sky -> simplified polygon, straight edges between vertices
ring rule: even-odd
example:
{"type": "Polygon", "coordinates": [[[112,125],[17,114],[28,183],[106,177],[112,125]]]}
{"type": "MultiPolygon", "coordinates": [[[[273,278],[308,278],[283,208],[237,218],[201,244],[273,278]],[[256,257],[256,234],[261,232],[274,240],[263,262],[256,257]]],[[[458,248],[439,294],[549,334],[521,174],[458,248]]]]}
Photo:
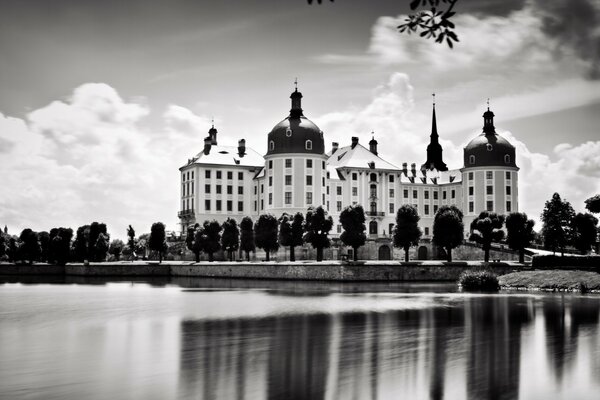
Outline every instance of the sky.
{"type": "Polygon", "coordinates": [[[517,163],[520,168],[520,209],[537,221],[545,203],[556,191],[573,204],[576,211],[583,211],[583,201],[600,190],[600,0],[458,0],[454,20],[460,41],[453,49],[413,35],[399,34],[396,29],[409,11],[408,0],[339,0],[310,5],[304,0],[104,0],[0,0],[0,224],[16,235],[26,226],[39,231],[58,226],[76,227],[96,221],[107,223],[111,237],[125,238],[126,226],[132,224],[138,233],[148,232],[153,221],[163,221],[169,230],[178,230],[179,167],[200,151],[213,117],[221,145],[236,145],[240,138],[259,153],[265,153],[267,132],[288,114],[295,77],[302,92],[304,113],[324,131],[327,150],[333,141],[347,144],[354,135],[365,145],[374,131],[381,155],[394,164],[424,163],[431,124],[431,94],[435,92],[438,129],[446,163],[453,169],[462,167],[462,147],[481,131],[487,98],[494,113],[497,131],[517,146],[517,163]]]}

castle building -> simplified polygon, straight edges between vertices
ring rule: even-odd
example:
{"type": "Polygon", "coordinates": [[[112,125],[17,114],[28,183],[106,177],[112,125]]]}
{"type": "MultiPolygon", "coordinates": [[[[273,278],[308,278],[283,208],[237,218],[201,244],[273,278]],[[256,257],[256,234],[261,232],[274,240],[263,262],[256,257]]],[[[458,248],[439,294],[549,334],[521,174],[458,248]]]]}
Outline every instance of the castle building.
{"type": "Polygon", "coordinates": [[[402,163],[401,168],[379,156],[377,141],[372,136],[368,148],[359,143],[359,137],[353,137],[345,147],[333,141],[330,151],[326,152],[323,132],[305,116],[302,107],[302,94],[296,89],[291,95],[291,109],[289,115],[273,127],[267,136],[267,153],[263,156],[246,146],[244,139],[239,140],[238,147],[217,145],[217,131],[213,125],[204,141],[204,148],[180,168],[181,176],[181,208],[178,214],[183,233],[190,224],[214,219],[220,222],[232,217],[240,221],[243,216],[250,216],[254,221],[260,214],[269,213],[278,217],[283,213],[306,212],[309,207],[323,205],[335,222],[330,236],[338,238],[342,231],[338,216],[346,206],[360,204],[366,211],[368,238],[373,239],[389,237],[394,226],[397,209],[404,204],[415,204],[421,217],[420,224],[424,238],[431,238],[433,231],[433,218],[439,207],[445,205],[455,205],[464,212],[465,229],[468,230],[471,222],[481,211],[487,210],[503,214],[518,211],[518,168],[515,163],[515,147],[495,132],[493,112],[488,109],[483,115],[484,122],[482,133],[470,141],[464,149],[464,166],[450,170],[443,161],[443,151],[439,141],[434,102],[430,142],[426,150],[426,161],[417,169],[417,163],[402,163]]]}

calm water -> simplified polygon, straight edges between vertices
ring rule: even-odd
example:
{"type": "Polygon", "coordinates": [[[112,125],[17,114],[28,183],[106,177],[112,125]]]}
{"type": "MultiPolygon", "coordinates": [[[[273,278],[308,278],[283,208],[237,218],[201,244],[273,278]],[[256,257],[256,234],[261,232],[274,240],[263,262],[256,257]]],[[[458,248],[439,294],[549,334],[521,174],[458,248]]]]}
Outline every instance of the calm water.
{"type": "Polygon", "coordinates": [[[5,278],[0,283],[0,399],[442,399],[600,399],[600,297],[571,295],[467,295],[455,293],[452,285],[357,285],[259,282],[194,279],[136,282],[80,279],[70,281],[36,282],[5,278]]]}

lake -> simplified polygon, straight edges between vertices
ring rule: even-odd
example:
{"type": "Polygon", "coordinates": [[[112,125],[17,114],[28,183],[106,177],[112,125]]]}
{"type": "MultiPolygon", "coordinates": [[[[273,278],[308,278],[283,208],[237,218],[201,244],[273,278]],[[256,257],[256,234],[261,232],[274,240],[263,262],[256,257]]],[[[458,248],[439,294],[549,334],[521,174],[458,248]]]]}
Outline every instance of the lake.
{"type": "Polygon", "coordinates": [[[161,278],[140,281],[67,277],[43,279],[0,277],[0,399],[469,399],[599,399],[600,387],[600,295],[524,293],[487,295],[457,293],[454,284],[325,283],[228,280],[196,278],[161,278]]]}

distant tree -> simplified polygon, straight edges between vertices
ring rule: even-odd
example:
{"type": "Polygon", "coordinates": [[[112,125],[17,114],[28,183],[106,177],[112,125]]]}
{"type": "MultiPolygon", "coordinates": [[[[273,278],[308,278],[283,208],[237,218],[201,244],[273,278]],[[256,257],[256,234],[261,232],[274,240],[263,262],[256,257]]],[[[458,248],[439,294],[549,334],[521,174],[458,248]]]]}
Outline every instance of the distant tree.
{"type": "Polygon", "coordinates": [[[524,263],[525,248],[529,246],[535,239],[535,232],[533,229],[535,221],[528,219],[527,214],[523,213],[513,212],[506,217],[507,242],[510,248],[519,252],[519,262],[524,263]]]}
{"type": "Polygon", "coordinates": [[[405,262],[409,262],[409,251],[411,246],[417,246],[421,237],[422,233],[418,225],[420,219],[417,208],[414,206],[409,204],[405,204],[398,209],[396,217],[396,223],[393,232],[393,236],[394,246],[400,248],[404,249],[405,255],[405,262]]]}
{"type": "Polygon", "coordinates": [[[110,244],[110,236],[106,233],[100,233],[97,238],[93,247],[94,261],[105,261],[109,250],[110,244]]]}
{"type": "Polygon", "coordinates": [[[592,213],[600,213],[600,194],[589,198],[586,201],[585,199],[586,209],[592,213]]]}
{"type": "Polygon", "coordinates": [[[208,254],[210,262],[214,261],[214,253],[220,249],[221,231],[221,225],[215,220],[211,221],[205,221],[203,225],[204,236],[203,245],[203,251],[208,254]]]}
{"type": "Polygon", "coordinates": [[[250,252],[255,251],[255,239],[253,227],[254,227],[254,223],[250,217],[246,216],[241,220],[240,227],[240,249],[245,252],[247,261],[250,261],[250,252]]]}
{"type": "Polygon", "coordinates": [[[132,262],[135,257],[135,248],[136,244],[135,235],[135,231],[134,229],[130,224],[127,229],[127,233],[128,239],[127,245],[129,249],[130,255],[132,262]]]}
{"type": "Polygon", "coordinates": [[[41,250],[37,233],[26,227],[21,233],[19,238],[21,242],[20,251],[22,260],[27,260],[30,264],[38,260],[41,253],[41,250]]]}
{"type": "Polygon", "coordinates": [[[259,216],[254,228],[256,247],[263,249],[266,254],[266,261],[270,261],[270,253],[278,250],[279,246],[278,239],[278,221],[272,214],[263,214],[259,216]]]}
{"type": "Polygon", "coordinates": [[[136,243],[135,250],[136,254],[142,254],[142,258],[145,259],[147,258],[147,253],[149,237],[150,235],[146,233],[139,236],[137,241],[136,243]]]}
{"type": "Polygon", "coordinates": [[[541,217],[543,224],[542,232],[544,239],[544,247],[548,250],[555,252],[558,250],[564,255],[564,249],[571,240],[571,229],[572,223],[575,213],[571,205],[568,201],[563,201],[558,193],[554,193],[551,200],[546,201],[541,217]]]}
{"type": "Polygon", "coordinates": [[[90,225],[84,225],[77,228],[75,240],[73,244],[73,248],[74,256],[77,261],[82,262],[89,259],[88,252],[88,241],[89,235],[90,225]]]}
{"type": "Polygon", "coordinates": [[[11,262],[15,262],[21,259],[20,255],[21,255],[20,249],[21,245],[21,244],[16,236],[10,236],[8,239],[7,253],[8,259],[11,262]]]}
{"type": "Polygon", "coordinates": [[[498,242],[504,238],[504,232],[502,229],[504,222],[504,216],[496,213],[486,211],[482,211],[472,222],[470,228],[471,232],[469,240],[476,242],[481,245],[484,252],[484,261],[489,263],[489,252],[491,248],[491,244],[494,242],[498,242]]]}
{"type": "Polygon", "coordinates": [[[203,230],[201,226],[197,223],[194,225],[190,225],[187,230],[186,243],[187,248],[194,253],[196,262],[200,262],[200,254],[202,250],[203,242],[203,230]]]}
{"type": "Polygon", "coordinates": [[[38,233],[38,237],[40,248],[40,255],[39,260],[42,262],[48,262],[49,250],[50,237],[48,232],[44,231],[42,231],[38,233]]]}
{"type": "Polygon", "coordinates": [[[7,248],[8,244],[8,236],[6,235],[1,231],[0,232],[0,259],[6,255],[7,248]]]}
{"type": "Polygon", "coordinates": [[[234,254],[239,248],[240,241],[239,237],[240,233],[236,220],[231,218],[227,218],[224,222],[222,226],[223,232],[222,236],[221,241],[222,248],[226,251],[228,255],[229,261],[233,261],[234,254]]]}
{"type": "Polygon", "coordinates": [[[109,249],[109,253],[114,256],[118,262],[125,246],[125,245],[123,241],[119,239],[114,239],[110,244],[109,249]]]}
{"type": "Polygon", "coordinates": [[[59,265],[65,265],[69,259],[71,242],[73,235],[73,229],[61,227],[51,229],[50,233],[49,254],[49,262],[58,264],[59,265]]]}
{"type": "Polygon", "coordinates": [[[107,231],[106,224],[96,222],[92,222],[89,228],[88,243],[87,242],[89,261],[104,261],[106,258],[109,249],[110,237],[107,231]]]}
{"type": "Polygon", "coordinates": [[[305,228],[305,242],[310,243],[317,251],[317,261],[320,262],[323,258],[323,249],[330,247],[330,240],[328,236],[329,232],[332,228],[333,224],[333,220],[327,213],[321,205],[316,208],[310,207],[306,215],[305,228]]]}
{"type": "Polygon", "coordinates": [[[447,261],[452,262],[452,250],[462,244],[464,237],[464,233],[463,214],[456,206],[452,205],[450,206],[441,206],[435,215],[433,229],[433,242],[438,246],[442,247],[447,252],[447,261]]]}
{"type": "Polygon", "coordinates": [[[590,213],[579,213],[574,216],[571,226],[572,234],[572,245],[583,254],[589,252],[592,247],[596,242],[597,236],[597,229],[598,219],[590,213]]]}
{"type": "Polygon", "coordinates": [[[150,236],[148,241],[148,245],[149,249],[157,252],[159,256],[159,263],[162,263],[163,254],[167,249],[165,226],[162,222],[157,222],[152,224],[151,229],[150,236]]]}
{"type": "Polygon", "coordinates": [[[304,218],[303,214],[298,212],[293,217],[286,213],[283,214],[279,219],[279,245],[290,248],[290,261],[295,261],[295,247],[303,245],[303,226],[304,218]]]}
{"type": "Polygon", "coordinates": [[[355,206],[351,205],[345,208],[340,214],[339,219],[343,229],[340,239],[344,244],[353,248],[353,257],[354,261],[358,261],[358,248],[364,245],[366,241],[366,230],[365,221],[366,221],[364,209],[360,204],[355,206]]]}

